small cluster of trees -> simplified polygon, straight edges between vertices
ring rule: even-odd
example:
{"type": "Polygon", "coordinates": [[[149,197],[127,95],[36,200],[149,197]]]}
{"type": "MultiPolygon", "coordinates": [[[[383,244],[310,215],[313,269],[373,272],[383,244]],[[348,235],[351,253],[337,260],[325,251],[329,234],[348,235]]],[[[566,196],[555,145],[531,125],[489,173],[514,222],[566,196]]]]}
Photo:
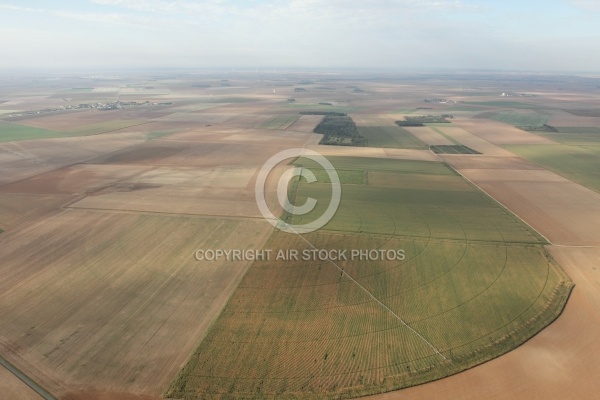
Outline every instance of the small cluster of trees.
{"type": "Polygon", "coordinates": [[[554,133],[559,132],[558,129],[552,126],[545,124],[541,126],[519,126],[518,128],[526,131],[535,132],[552,132],[554,133]]]}
{"type": "Polygon", "coordinates": [[[427,123],[449,123],[448,119],[453,119],[455,116],[448,114],[444,114],[440,116],[426,115],[428,116],[406,116],[404,121],[396,121],[396,125],[403,127],[414,127],[423,126],[427,123]]]}
{"type": "Polygon", "coordinates": [[[326,115],[324,119],[320,122],[314,130],[315,133],[319,133],[324,135],[319,144],[330,145],[340,145],[364,147],[368,145],[367,139],[360,135],[356,126],[352,119],[346,115],[326,115]]]}

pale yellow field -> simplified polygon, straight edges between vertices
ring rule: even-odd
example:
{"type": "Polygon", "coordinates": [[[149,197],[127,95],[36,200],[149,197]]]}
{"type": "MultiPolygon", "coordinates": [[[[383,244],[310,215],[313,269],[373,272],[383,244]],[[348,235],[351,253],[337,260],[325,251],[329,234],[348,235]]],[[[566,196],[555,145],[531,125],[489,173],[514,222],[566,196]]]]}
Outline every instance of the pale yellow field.
{"type": "Polygon", "coordinates": [[[473,134],[473,133],[453,124],[449,126],[437,126],[436,128],[455,140],[461,144],[488,156],[509,156],[513,154],[496,145],[473,134]]]}
{"type": "Polygon", "coordinates": [[[455,145],[452,141],[433,130],[429,127],[405,127],[403,128],[409,132],[420,140],[429,145],[455,145]]]}
{"type": "Polygon", "coordinates": [[[312,133],[314,129],[322,119],[322,116],[314,115],[303,115],[296,121],[289,126],[286,130],[291,131],[303,132],[312,133]]]}
{"type": "Polygon", "coordinates": [[[0,251],[0,269],[3,279],[0,283],[0,351],[10,361],[26,370],[31,377],[58,396],[76,390],[92,389],[153,395],[160,395],[185,361],[225,302],[250,262],[201,262],[194,259],[196,249],[223,248],[261,248],[272,226],[262,220],[244,221],[133,214],[116,214],[70,210],[3,233],[0,251]],[[28,246],[27,262],[23,262],[22,246],[28,246]]]}

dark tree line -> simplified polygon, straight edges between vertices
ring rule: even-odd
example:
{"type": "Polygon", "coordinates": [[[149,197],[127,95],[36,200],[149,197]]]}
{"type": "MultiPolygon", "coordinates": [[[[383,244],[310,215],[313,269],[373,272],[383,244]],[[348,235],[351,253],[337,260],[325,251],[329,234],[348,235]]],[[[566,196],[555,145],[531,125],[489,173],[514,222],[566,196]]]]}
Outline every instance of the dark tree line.
{"type": "Polygon", "coordinates": [[[299,113],[302,115],[316,115],[335,116],[347,116],[347,114],[345,113],[329,111],[303,111],[299,113]]]}
{"type": "Polygon", "coordinates": [[[414,127],[423,126],[427,123],[449,123],[448,119],[454,118],[453,115],[448,114],[444,114],[440,116],[426,115],[428,116],[406,116],[403,121],[396,121],[396,125],[403,127],[414,127]]]}

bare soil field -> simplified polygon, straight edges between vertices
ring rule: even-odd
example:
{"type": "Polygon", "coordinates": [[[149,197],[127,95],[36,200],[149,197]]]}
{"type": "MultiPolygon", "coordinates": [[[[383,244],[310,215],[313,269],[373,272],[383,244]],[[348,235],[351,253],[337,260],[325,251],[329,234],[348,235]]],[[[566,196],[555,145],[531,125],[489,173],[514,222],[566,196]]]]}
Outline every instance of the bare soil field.
{"type": "Polygon", "coordinates": [[[66,138],[0,143],[0,167],[3,172],[0,176],[0,184],[11,182],[64,166],[88,160],[102,154],[108,153],[138,144],[143,143],[146,139],[145,135],[134,133],[129,134],[108,134],[96,136],[66,138]]]}
{"type": "Polygon", "coordinates": [[[40,400],[40,396],[5,368],[0,365],[0,393],[5,399],[26,400],[40,400]]]}
{"type": "Polygon", "coordinates": [[[15,182],[0,186],[0,193],[41,194],[50,194],[54,195],[69,194],[83,194],[93,189],[114,184],[116,182],[124,180],[129,180],[133,177],[141,174],[151,167],[139,166],[129,166],[125,167],[110,165],[79,164],[54,170],[15,182]]]}
{"type": "Polygon", "coordinates": [[[248,267],[249,262],[201,262],[194,259],[196,249],[223,248],[261,248],[272,227],[264,220],[244,221],[93,212],[69,210],[3,233],[0,237],[0,268],[3,279],[0,285],[0,351],[10,361],[55,395],[88,400],[85,394],[69,396],[67,392],[93,390],[158,396],[175,376],[248,267]],[[28,246],[28,262],[23,262],[22,246],[28,246]]]}
{"type": "Polygon", "coordinates": [[[391,115],[387,114],[350,114],[351,117],[357,126],[394,126],[395,119],[391,115]]]}
{"type": "Polygon", "coordinates": [[[223,123],[235,117],[235,114],[231,113],[210,113],[206,112],[192,113],[185,113],[175,113],[159,118],[155,119],[156,121],[167,122],[185,122],[197,124],[212,124],[223,123]]]}
{"type": "Polygon", "coordinates": [[[312,133],[315,128],[319,123],[323,117],[318,115],[302,115],[299,119],[289,126],[286,130],[291,131],[303,132],[312,133]]]}
{"type": "Polygon", "coordinates": [[[453,123],[459,126],[473,134],[491,143],[500,145],[505,144],[554,144],[554,141],[530,132],[524,131],[513,126],[496,121],[472,119],[470,120],[453,120],[453,123]]]}
{"type": "Polygon", "coordinates": [[[459,143],[488,156],[510,156],[512,153],[475,135],[461,127],[457,126],[454,123],[447,126],[437,126],[434,128],[447,135],[459,143]]]}
{"type": "Polygon", "coordinates": [[[564,270],[569,274],[576,283],[577,289],[596,311],[600,316],[600,291],[598,290],[600,286],[600,267],[599,263],[600,257],[600,247],[571,247],[549,246],[548,249],[553,257],[562,265],[564,270]]]}
{"type": "MultiPolygon", "coordinates": [[[[455,158],[445,156],[445,160],[467,178],[472,181],[550,240],[553,244],[568,245],[600,245],[600,194],[563,178],[549,171],[513,170],[506,168],[499,175],[497,169],[486,168],[482,159],[477,159],[475,165],[467,167],[467,158],[462,158],[460,165],[454,163],[455,158]]],[[[493,164],[502,163],[503,158],[498,158],[493,164]]]]}
{"type": "Polygon", "coordinates": [[[596,127],[600,126],[600,118],[592,117],[583,117],[574,115],[565,111],[559,110],[553,110],[551,118],[549,120],[548,124],[552,126],[559,127],[596,127]]]}
{"type": "MultiPolygon", "coordinates": [[[[259,126],[266,121],[274,117],[274,114],[249,114],[235,115],[234,117],[226,121],[226,126],[245,129],[258,127],[259,126]]],[[[223,124],[220,124],[219,127],[223,127],[223,124]]]]}
{"type": "Polygon", "coordinates": [[[198,215],[237,216],[246,217],[260,217],[261,215],[254,198],[254,178],[257,168],[223,167],[200,168],[178,167],[160,167],[92,193],[85,198],[71,205],[69,207],[88,209],[115,210],[198,215]]]}
{"type": "Polygon", "coordinates": [[[428,127],[405,127],[403,128],[416,137],[420,140],[429,145],[451,145],[456,144],[452,142],[452,141],[436,132],[428,127]]]}
{"type": "Polygon", "coordinates": [[[129,120],[133,116],[135,120],[142,122],[140,113],[134,114],[130,112],[119,112],[123,110],[115,111],[103,111],[91,110],[89,111],[80,111],[56,115],[51,115],[23,120],[18,123],[22,124],[42,128],[61,131],[68,131],[80,129],[87,126],[96,124],[109,122],[117,120],[129,120]]]}
{"type": "Polygon", "coordinates": [[[285,131],[265,129],[252,129],[234,128],[222,126],[207,127],[200,130],[192,129],[171,135],[164,140],[175,141],[237,143],[259,144],[262,143],[269,145],[284,143],[291,147],[303,147],[307,140],[311,137],[311,133],[300,131],[291,131],[289,128],[285,131]]]}
{"type": "Polygon", "coordinates": [[[63,195],[40,195],[22,194],[2,193],[0,196],[0,229],[5,230],[13,226],[28,220],[34,219],[43,215],[54,209],[55,209],[75,198],[75,196],[63,195]]]}

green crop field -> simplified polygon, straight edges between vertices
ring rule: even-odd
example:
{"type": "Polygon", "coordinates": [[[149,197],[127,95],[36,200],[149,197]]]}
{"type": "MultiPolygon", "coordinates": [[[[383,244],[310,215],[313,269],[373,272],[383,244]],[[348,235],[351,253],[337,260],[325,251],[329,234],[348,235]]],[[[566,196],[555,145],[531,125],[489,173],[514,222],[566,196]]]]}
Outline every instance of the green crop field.
{"type": "Polygon", "coordinates": [[[265,129],[284,130],[299,119],[301,115],[293,114],[286,114],[282,115],[279,115],[264,122],[259,125],[258,128],[265,129]]]}
{"type": "Polygon", "coordinates": [[[535,132],[550,139],[567,145],[578,146],[593,146],[600,145],[600,128],[594,127],[559,127],[557,132],[535,132]]]}
{"type": "Polygon", "coordinates": [[[173,130],[160,131],[156,131],[150,132],[146,134],[148,140],[150,140],[159,139],[170,135],[178,131],[177,129],[171,129],[173,130]]]}
{"type": "Polygon", "coordinates": [[[435,154],[482,154],[466,146],[462,145],[431,145],[430,148],[435,154]]]}
{"type": "MultiPolygon", "coordinates": [[[[254,262],[209,332],[165,395],[169,398],[339,399],[388,391],[433,380],[461,371],[510,351],[554,320],[563,308],[572,285],[569,279],[545,253],[543,239],[519,220],[442,163],[343,157],[330,157],[333,166],[343,171],[341,205],[333,218],[322,230],[301,236],[275,231],[265,248],[274,251],[273,259],[254,262]],[[303,256],[314,250],[346,251],[346,258],[323,260],[319,258],[276,260],[278,250],[296,250],[303,256]],[[389,256],[374,259],[364,255],[370,250],[382,250],[389,256]],[[403,249],[404,259],[389,257],[403,249]]],[[[324,183],[307,183],[302,179],[290,185],[291,197],[300,206],[309,196],[318,200],[317,207],[305,216],[286,216],[292,223],[304,223],[319,216],[328,203],[331,189],[324,183]]],[[[294,163],[322,174],[311,160],[298,159],[294,163]]]]}
{"type": "Polygon", "coordinates": [[[535,113],[529,113],[525,114],[513,112],[504,112],[495,114],[491,118],[494,120],[515,126],[542,126],[548,122],[550,116],[549,114],[535,113]]]}
{"type": "Polygon", "coordinates": [[[15,141],[48,138],[53,138],[71,136],[70,134],[63,132],[50,130],[7,122],[0,122],[0,142],[15,141]]]}
{"type": "Polygon", "coordinates": [[[393,126],[362,126],[358,128],[360,134],[367,139],[369,147],[388,148],[415,149],[427,149],[427,145],[405,130],[399,127],[393,126]]]}
{"type": "MultiPolygon", "coordinates": [[[[598,192],[600,192],[600,142],[598,145],[588,146],[544,145],[510,145],[504,146],[510,151],[548,169],[598,192]]],[[[548,133],[547,137],[554,136],[548,133]]]]}
{"type": "Polygon", "coordinates": [[[90,125],[67,131],[57,131],[45,129],[12,123],[4,122],[0,122],[0,142],[28,140],[50,138],[72,137],[77,136],[84,136],[105,133],[145,123],[142,121],[128,121],[116,120],[114,121],[104,122],[90,125]]]}

